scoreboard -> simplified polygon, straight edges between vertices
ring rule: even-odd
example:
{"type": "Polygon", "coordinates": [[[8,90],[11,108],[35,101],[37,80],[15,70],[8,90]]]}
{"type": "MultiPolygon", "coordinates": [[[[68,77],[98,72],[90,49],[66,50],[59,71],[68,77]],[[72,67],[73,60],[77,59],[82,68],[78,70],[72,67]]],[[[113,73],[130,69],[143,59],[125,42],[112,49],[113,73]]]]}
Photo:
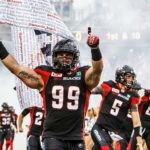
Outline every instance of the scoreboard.
{"type": "MultiPolygon", "coordinates": [[[[102,43],[108,42],[109,43],[124,42],[122,43],[127,42],[145,42],[143,41],[147,42],[150,34],[149,31],[118,31],[120,32],[112,31],[101,31],[97,32],[97,35],[99,35],[102,43]]],[[[75,38],[80,44],[81,41],[81,43],[86,41],[87,39],[88,34],[84,32],[80,31],[74,31],[72,32],[75,38]]]]}

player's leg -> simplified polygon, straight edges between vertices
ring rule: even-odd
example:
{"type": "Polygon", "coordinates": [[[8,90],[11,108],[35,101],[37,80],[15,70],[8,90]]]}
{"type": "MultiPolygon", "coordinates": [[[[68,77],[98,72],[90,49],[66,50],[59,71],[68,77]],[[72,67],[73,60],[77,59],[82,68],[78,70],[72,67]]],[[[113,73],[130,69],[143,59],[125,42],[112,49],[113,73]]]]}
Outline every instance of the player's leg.
{"type": "Polygon", "coordinates": [[[148,132],[145,137],[145,140],[148,150],[150,150],[150,132],[148,132]]]}
{"type": "Polygon", "coordinates": [[[41,140],[40,136],[37,136],[38,148],[38,150],[42,150],[41,141],[41,140]]]}
{"type": "Polygon", "coordinates": [[[11,129],[7,129],[6,132],[6,137],[5,135],[6,141],[6,150],[8,150],[9,146],[10,148],[12,144],[12,130],[11,129]]]}
{"type": "Polygon", "coordinates": [[[67,143],[64,141],[53,138],[44,138],[43,141],[43,146],[44,150],[66,150],[67,148],[67,143]]]}
{"type": "Polygon", "coordinates": [[[9,134],[8,132],[9,136],[11,136],[11,140],[9,144],[8,143],[7,148],[8,150],[10,146],[10,150],[13,150],[13,144],[14,138],[15,134],[14,136],[15,133],[13,129],[12,128],[10,132],[9,130],[9,134]]]}
{"type": "Polygon", "coordinates": [[[75,141],[77,140],[73,141],[66,141],[67,143],[68,148],[66,149],[71,150],[86,150],[84,141],[83,140],[75,141]]]}
{"type": "Polygon", "coordinates": [[[12,128],[12,141],[10,146],[10,150],[13,150],[13,144],[15,136],[15,132],[12,128]]]}
{"type": "Polygon", "coordinates": [[[132,131],[132,132],[129,143],[128,142],[127,150],[137,149],[136,148],[136,138],[134,134],[134,131],[132,131]]]}
{"type": "Polygon", "coordinates": [[[123,139],[116,142],[116,150],[126,150],[127,148],[128,143],[127,142],[125,139],[123,139]]]}
{"type": "Polygon", "coordinates": [[[0,130],[0,150],[4,149],[3,148],[4,138],[4,131],[2,130],[0,130]]]}
{"type": "Polygon", "coordinates": [[[104,130],[102,128],[95,124],[92,129],[91,134],[92,138],[94,142],[95,147],[94,145],[95,149],[96,147],[100,149],[101,150],[113,150],[112,143],[112,139],[111,139],[109,134],[104,130]]]}
{"type": "Polygon", "coordinates": [[[30,135],[27,139],[27,150],[41,150],[41,146],[40,137],[38,136],[30,135]]]}

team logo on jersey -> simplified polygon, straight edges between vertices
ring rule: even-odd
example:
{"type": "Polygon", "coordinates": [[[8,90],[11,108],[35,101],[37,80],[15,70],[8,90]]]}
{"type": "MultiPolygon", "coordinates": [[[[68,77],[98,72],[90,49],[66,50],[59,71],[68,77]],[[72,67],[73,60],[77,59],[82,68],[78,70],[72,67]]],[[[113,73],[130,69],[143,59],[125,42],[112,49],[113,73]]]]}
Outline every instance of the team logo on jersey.
{"type": "Polygon", "coordinates": [[[58,73],[52,72],[51,76],[56,77],[62,77],[62,73],[58,73]]]}
{"type": "Polygon", "coordinates": [[[77,72],[76,75],[77,76],[81,76],[81,72],[77,72]]]}
{"type": "Polygon", "coordinates": [[[81,80],[81,77],[63,77],[63,80],[81,80]]]}
{"type": "Polygon", "coordinates": [[[112,92],[117,93],[117,95],[120,91],[118,89],[114,88],[112,88],[112,92]]]}
{"type": "Polygon", "coordinates": [[[127,96],[120,94],[118,96],[123,98],[124,99],[128,101],[130,99],[130,95],[125,95],[127,96]]]}

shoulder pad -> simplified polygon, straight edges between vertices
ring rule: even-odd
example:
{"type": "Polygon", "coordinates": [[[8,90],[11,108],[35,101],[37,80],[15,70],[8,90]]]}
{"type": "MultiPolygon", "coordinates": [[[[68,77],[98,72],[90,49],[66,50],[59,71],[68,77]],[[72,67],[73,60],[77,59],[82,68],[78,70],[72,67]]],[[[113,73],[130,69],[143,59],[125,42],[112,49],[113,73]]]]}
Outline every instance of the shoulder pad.
{"type": "Polygon", "coordinates": [[[83,70],[87,70],[91,67],[89,66],[83,66],[79,68],[83,70]]]}
{"type": "Polygon", "coordinates": [[[132,96],[139,98],[140,98],[140,96],[137,92],[133,91],[132,90],[132,94],[131,92],[132,96]]]}
{"type": "Polygon", "coordinates": [[[102,82],[110,86],[116,86],[116,83],[112,80],[108,80],[110,81],[106,81],[102,82]]]}
{"type": "Polygon", "coordinates": [[[54,70],[51,66],[41,65],[39,67],[38,65],[35,69],[35,70],[38,69],[43,70],[49,72],[54,71],[54,70]]]}

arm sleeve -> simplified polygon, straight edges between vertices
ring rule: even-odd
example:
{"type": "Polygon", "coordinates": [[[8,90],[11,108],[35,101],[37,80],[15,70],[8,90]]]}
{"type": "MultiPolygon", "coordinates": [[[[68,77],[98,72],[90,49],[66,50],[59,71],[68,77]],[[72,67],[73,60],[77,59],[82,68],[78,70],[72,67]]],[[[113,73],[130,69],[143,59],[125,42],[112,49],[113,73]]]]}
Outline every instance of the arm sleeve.
{"type": "Polygon", "coordinates": [[[134,93],[132,94],[131,105],[130,104],[131,108],[133,106],[140,103],[140,98],[138,94],[134,93]]]}
{"type": "Polygon", "coordinates": [[[102,96],[103,95],[104,96],[109,95],[107,94],[111,91],[111,87],[106,83],[104,81],[101,85],[101,86],[103,90],[102,96]]]}
{"type": "Polygon", "coordinates": [[[15,118],[14,124],[16,128],[17,130],[17,123],[18,115],[16,113],[15,118]]]}
{"type": "Polygon", "coordinates": [[[23,115],[21,116],[25,116],[30,112],[30,108],[27,108],[23,110],[21,114],[23,115]]]}

